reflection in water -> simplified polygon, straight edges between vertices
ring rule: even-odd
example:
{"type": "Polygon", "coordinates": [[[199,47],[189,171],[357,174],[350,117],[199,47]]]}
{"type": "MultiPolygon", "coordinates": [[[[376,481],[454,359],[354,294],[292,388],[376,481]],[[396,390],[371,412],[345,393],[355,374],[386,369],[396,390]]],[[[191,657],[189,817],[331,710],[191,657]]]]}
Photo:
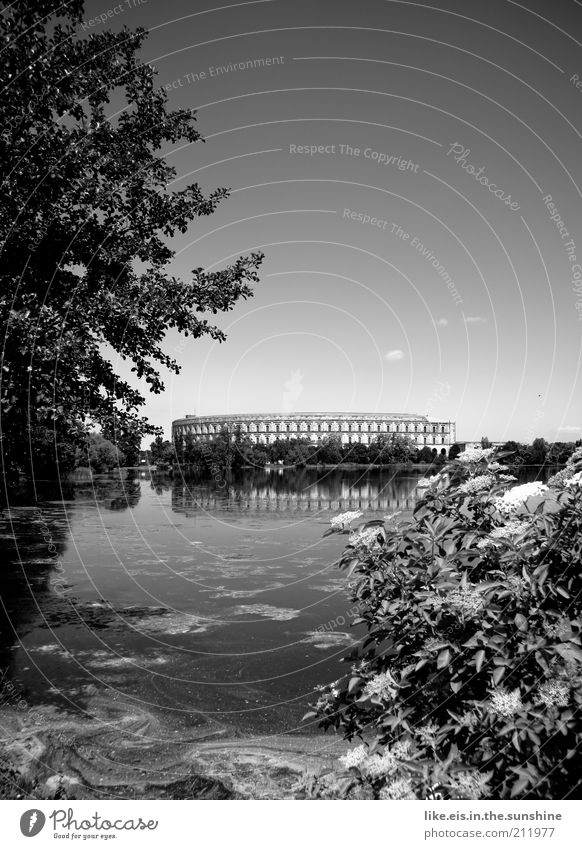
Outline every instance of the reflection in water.
{"type": "Polygon", "coordinates": [[[334,469],[322,472],[310,469],[286,471],[274,469],[248,472],[239,478],[230,478],[217,482],[194,479],[175,483],[172,489],[172,508],[178,512],[187,512],[198,509],[207,510],[232,510],[245,512],[308,513],[352,510],[375,511],[412,510],[418,497],[417,484],[422,473],[394,471],[387,469],[367,471],[334,469]]]}
{"type": "Polygon", "coordinates": [[[117,477],[113,479],[105,476],[97,476],[92,481],[79,484],[75,487],[75,500],[79,499],[94,501],[101,507],[107,510],[125,510],[130,507],[134,507],[138,504],[141,494],[141,487],[140,482],[132,469],[127,477],[117,477]]]}
{"type": "Polygon", "coordinates": [[[351,624],[358,613],[346,590],[346,576],[336,567],[345,539],[323,535],[332,513],[361,509],[367,519],[413,509],[420,472],[306,469],[293,471],[254,471],[216,482],[154,478],[98,478],[78,483],[65,501],[54,492],[35,502],[19,503],[5,510],[0,524],[0,546],[5,568],[0,573],[0,667],[33,704],[55,703],[67,709],[87,709],[94,694],[119,694],[190,726],[267,733],[298,728],[315,686],[336,679],[345,672],[341,659],[363,632],[351,624]]]}
{"type": "Polygon", "coordinates": [[[10,504],[2,509],[0,523],[0,558],[2,565],[0,580],[0,669],[4,670],[10,666],[13,656],[11,649],[16,639],[20,639],[58,606],[63,606],[70,612],[70,598],[66,599],[54,589],[66,554],[71,528],[71,515],[86,506],[90,509],[123,510],[138,504],[142,488],[138,479],[130,474],[125,477],[101,477],[78,484],[36,483],[36,497],[31,505],[32,493],[25,489],[16,493],[10,504]]]}

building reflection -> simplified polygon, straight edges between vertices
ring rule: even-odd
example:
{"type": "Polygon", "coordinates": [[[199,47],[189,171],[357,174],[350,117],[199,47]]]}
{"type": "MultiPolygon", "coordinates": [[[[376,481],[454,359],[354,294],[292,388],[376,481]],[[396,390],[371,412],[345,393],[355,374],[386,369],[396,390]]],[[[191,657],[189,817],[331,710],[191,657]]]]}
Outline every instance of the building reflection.
{"type": "Polygon", "coordinates": [[[174,481],[172,487],[172,507],[176,512],[207,511],[231,511],[257,513],[295,513],[340,512],[349,510],[378,511],[413,510],[419,496],[418,483],[423,473],[407,472],[391,473],[385,470],[357,471],[334,470],[323,474],[315,470],[273,471],[247,473],[240,479],[231,478],[220,481],[188,480],[174,481]]]}

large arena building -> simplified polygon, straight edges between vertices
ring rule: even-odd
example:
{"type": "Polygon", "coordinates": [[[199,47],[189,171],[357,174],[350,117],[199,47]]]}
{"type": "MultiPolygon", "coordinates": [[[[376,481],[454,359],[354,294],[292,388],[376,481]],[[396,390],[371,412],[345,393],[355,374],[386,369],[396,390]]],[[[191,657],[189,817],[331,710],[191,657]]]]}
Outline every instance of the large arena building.
{"type": "Polygon", "coordinates": [[[174,441],[189,434],[197,441],[210,441],[224,429],[233,434],[238,431],[256,444],[270,444],[279,439],[309,438],[314,443],[333,436],[339,437],[344,444],[357,443],[370,444],[380,435],[399,434],[415,441],[419,447],[426,446],[439,448],[451,446],[456,440],[455,423],[450,421],[434,421],[423,415],[400,413],[305,413],[266,413],[201,416],[189,415],[173,421],[172,434],[174,441]]]}

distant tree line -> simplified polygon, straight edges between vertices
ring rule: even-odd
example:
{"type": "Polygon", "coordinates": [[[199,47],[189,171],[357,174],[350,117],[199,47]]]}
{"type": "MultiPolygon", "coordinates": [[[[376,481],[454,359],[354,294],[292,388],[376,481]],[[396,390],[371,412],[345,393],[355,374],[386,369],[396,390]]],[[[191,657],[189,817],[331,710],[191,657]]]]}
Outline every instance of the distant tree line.
{"type": "MultiPolygon", "coordinates": [[[[262,467],[268,464],[302,467],[308,465],[351,463],[373,465],[408,463],[423,463],[439,465],[458,456],[463,448],[456,443],[448,449],[425,446],[419,448],[411,439],[399,434],[381,434],[369,445],[358,443],[345,444],[335,435],[315,444],[307,439],[278,439],[270,444],[256,444],[239,429],[231,433],[224,429],[210,441],[199,441],[190,433],[174,442],[157,437],[151,444],[150,450],[142,453],[142,458],[161,467],[195,468],[201,471],[217,466],[234,471],[248,466],[262,467]]],[[[582,441],[566,443],[562,442],[549,443],[540,437],[529,445],[512,441],[507,442],[500,448],[501,462],[512,467],[531,465],[564,465],[582,441]]],[[[483,448],[492,445],[486,436],[482,438],[483,448]]]]}
{"type": "MultiPolygon", "coordinates": [[[[263,467],[268,464],[280,463],[285,466],[303,467],[309,465],[353,463],[371,465],[381,465],[407,463],[423,463],[440,465],[448,459],[453,460],[461,453],[462,447],[456,443],[449,448],[419,447],[410,439],[398,434],[381,435],[369,445],[357,443],[345,444],[337,437],[330,437],[316,444],[306,439],[277,440],[269,445],[256,444],[239,430],[231,433],[224,429],[208,442],[197,441],[191,433],[174,443],[159,436],[152,442],[148,451],[140,451],[136,438],[130,433],[90,434],[82,448],[77,448],[75,454],[75,467],[90,467],[94,472],[103,473],[120,466],[135,466],[142,459],[161,468],[195,468],[202,471],[218,467],[234,471],[247,467],[263,467]]],[[[549,443],[542,438],[537,438],[529,445],[513,441],[506,442],[499,450],[500,462],[510,467],[541,466],[563,466],[582,441],[549,443]]],[[[484,436],[480,443],[486,448],[492,443],[484,436]]]]}
{"type": "Polygon", "coordinates": [[[500,453],[505,456],[500,457],[500,463],[514,467],[529,466],[549,466],[564,465],[578,447],[582,444],[582,439],[575,442],[558,442],[548,443],[544,438],[536,438],[530,445],[508,440],[501,448],[500,453]]]}
{"type": "Polygon", "coordinates": [[[343,444],[339,438],[332,436],[316,444],[307,439],[276,440],[268,445],[256,444],[239,430],[230,433],[224,428],[214,439],[207,442],[197,441],[191,433],[178,439],[176,444],[158,437],[151,445],[147,460],[163,467],[173,465],[203,469],[217,465],[232,470],[250,466],[262,467],[269,463],[300,467],[308,465],[350,463],[373,465],[400,463],[443,463],[446,459],[447,453],[445,448],[440,450],[426,446],[419,449],[413,441],[398,434],[379,435],[370,446],[358,443],[343,444]]]}

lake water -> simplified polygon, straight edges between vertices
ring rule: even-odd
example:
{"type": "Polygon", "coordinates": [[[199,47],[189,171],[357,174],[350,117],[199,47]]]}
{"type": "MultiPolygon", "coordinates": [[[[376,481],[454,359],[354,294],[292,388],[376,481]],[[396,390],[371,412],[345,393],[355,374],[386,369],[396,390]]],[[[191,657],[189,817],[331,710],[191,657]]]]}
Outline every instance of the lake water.
{"type": "Polygon", "coordinates": [[[346,589],[346,577],[335,565],[347,537],[322,537],[332,515],[348,510],[362,510],[367,518],[379,518],[400,509],[405,516],[414,506],[419,473],[382,470],[282,471],[251,472],[225,482],[153,480],[143,471],[126,480],[100,477],[63,492],[47,492],[35,503],[14,504],[3,511],[0,528],[3,562],[0,580],[0,670],[17,685],[29,705],[53,704],[69,711],[83,711],[96,694],[133,700],[186,726],[253,733],[310,729],[300,723],[316,686],[336,679],[348,669],[340,660],[362,633],[349,625],[354,612],[346,589]]]}

